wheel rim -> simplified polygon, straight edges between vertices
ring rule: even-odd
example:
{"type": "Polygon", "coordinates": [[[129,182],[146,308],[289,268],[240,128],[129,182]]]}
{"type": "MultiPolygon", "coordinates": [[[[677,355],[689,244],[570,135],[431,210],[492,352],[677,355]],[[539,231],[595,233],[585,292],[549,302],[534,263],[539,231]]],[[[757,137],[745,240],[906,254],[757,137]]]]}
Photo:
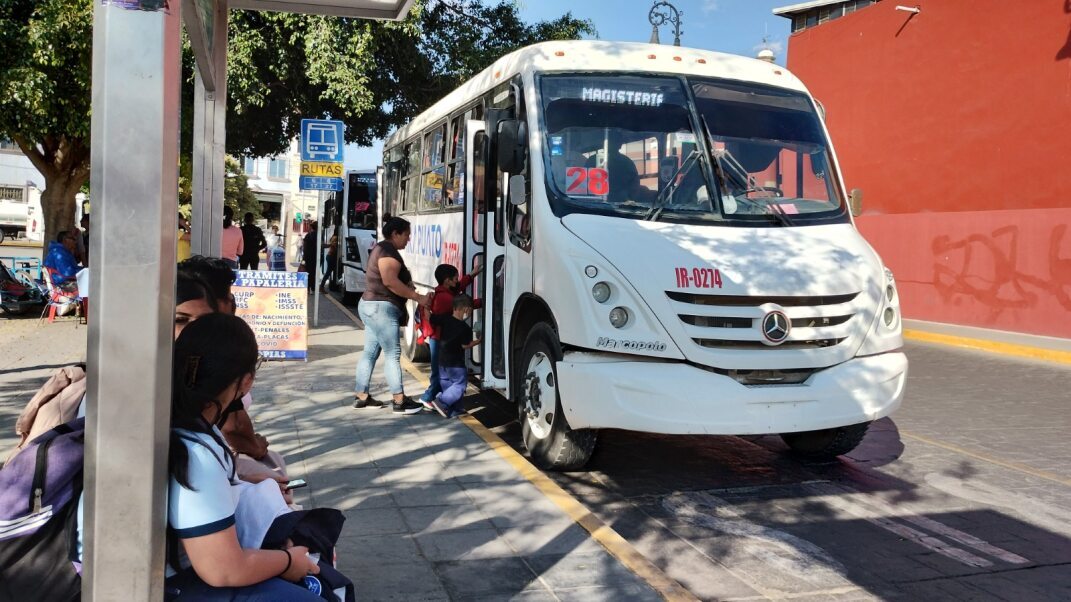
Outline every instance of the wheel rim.
{"type": "Polygon", "coordinates": [[[556,404],[556,387],[552,360],[544,352],[538,352],[530,359],[524,382],[526,420],[530,431],[539,439],[544,439],[550,435],[554,418],[553,414],[556,404]]]}

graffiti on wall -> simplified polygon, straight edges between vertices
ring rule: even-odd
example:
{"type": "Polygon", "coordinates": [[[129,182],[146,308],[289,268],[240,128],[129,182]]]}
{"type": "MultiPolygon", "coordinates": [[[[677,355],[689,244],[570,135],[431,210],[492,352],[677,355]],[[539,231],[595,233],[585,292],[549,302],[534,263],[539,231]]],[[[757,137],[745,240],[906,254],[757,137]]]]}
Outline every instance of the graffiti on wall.
{"type": "Polygon", "coordinates": [[[1019,242],[1019,227],[1014,225],[998,228],[987,234],[975,233],[956,240],[944,234],[933,239],[931,245],[934,258],[934,286],[944,300],[955,303],[966,297],[990,309],[990,318],[995,318],[1005,311],[1035,307],[1043,296],[1050,296],[1066,309],[1071,311],[1071,256],[1061,255],[1068,224],[1059,224],[1050,231],[1047,259],[1048,273],[1044,275],[1030,274],[1020,267],[1019,242]]]}

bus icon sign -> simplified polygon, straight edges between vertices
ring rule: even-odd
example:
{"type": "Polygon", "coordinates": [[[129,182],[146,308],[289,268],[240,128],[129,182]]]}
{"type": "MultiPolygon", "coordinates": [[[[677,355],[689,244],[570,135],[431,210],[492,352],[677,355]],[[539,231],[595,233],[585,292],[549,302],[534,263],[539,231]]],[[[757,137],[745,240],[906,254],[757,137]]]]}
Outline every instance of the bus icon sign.
{"type": "Polygon", "coordinates": [[[341,121],[327,120],[303,119],[301,123],[301,133],[300,142],[301,158],[303,162],[310,162],[314,161],[338,163],[343,163],[344,131],[344,125],[341,121]]]}

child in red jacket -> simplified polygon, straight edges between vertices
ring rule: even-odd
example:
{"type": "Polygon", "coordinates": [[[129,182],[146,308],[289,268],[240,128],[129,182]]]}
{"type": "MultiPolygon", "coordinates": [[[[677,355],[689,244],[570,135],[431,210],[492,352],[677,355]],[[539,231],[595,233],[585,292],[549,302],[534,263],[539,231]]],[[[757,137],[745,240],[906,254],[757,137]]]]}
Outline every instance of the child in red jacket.
{"type": "MultiPolygon", "coordinates": [[[[440,383],[439,355],[440,351],[440,327],[445,318],[453,314],[453,303],[455,295],[462,294],[465,289],[472,284],[474,277],[483,270],[482,263],[471,274],[460,276],[457,268],[448,264],[441,264],[436,268],[434,275],[438,284],[434,292],[428,318],[422,325],[422,332],[429,346],[430,356],[430,385],[420,399],[421,403],[429,410],[434,409],[431,403],[442,390],[440,383]]],[[[474,306],[477,310],[481,305],[479,300],[474,300],[474,306]]]]}

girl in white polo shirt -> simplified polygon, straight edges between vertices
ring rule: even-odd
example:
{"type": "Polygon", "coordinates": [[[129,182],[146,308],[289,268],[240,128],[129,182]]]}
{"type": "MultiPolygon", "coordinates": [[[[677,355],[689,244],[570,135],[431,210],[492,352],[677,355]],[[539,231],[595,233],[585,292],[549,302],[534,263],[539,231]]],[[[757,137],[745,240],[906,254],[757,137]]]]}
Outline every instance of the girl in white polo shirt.
{"type": "Polygon", "coordinates": [[[235,525],[238,492],[233,461],[218,426],[225,421],[229,412],[242,407],[241,398],[252,386],[258,358],[257,346],[253,333],[243,320],[234,316],[216,313],[203,316],[185,327],[175,342],[169,468],[168,524],[182,548],[169,544],[167,589],[172,600],[270,600],[311,601],[322,599],[295,582],[320,571],[305,547],[295,546],[285,550],[242,549],[235,525]]]}

